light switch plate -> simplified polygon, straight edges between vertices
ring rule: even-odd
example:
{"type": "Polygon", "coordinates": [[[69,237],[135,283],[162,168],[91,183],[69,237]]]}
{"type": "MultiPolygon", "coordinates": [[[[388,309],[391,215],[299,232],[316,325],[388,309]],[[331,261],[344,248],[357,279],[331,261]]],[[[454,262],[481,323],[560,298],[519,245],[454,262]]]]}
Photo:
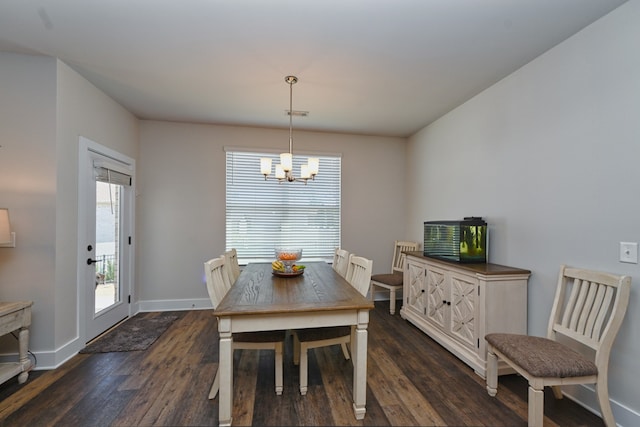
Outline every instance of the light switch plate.
{"type": "Polygon", "coordinates": [[[631,263],[638,264],[638,243],[628,242],[620,242],[620,262],[631,263]]]}

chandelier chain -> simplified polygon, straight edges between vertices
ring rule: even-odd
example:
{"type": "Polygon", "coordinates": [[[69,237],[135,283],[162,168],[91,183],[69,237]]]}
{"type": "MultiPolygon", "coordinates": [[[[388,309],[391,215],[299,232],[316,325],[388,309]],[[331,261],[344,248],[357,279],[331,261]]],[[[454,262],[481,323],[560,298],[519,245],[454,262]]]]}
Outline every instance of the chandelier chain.
{"type": "Polygon", "coordinates": [[[297,82],[297,78],[296,78],[292,76],[288,76],[285,80],[289,83],[290,87],[290,97],[289,120],[289,153],[292,154],[292,119],[293,115],[292,102],[292,90],[293,84],[297,82]]]}

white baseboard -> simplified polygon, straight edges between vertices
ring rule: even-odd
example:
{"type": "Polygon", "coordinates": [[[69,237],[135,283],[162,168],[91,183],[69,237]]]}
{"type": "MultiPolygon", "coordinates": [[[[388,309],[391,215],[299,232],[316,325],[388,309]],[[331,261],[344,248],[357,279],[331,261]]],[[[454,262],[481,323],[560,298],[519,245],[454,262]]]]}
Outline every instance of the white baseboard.
{"type": "MultiPolygon", "coordinates": [[[[54,351],[36,351],[30,350],[29,358],[35,363],[34,370],[49,370],[57,368],[74,356],[83,348],[78,339],[75,339],[70,341],[61,347],[54,351]]],[[[0,363],[11,362],[17,361],[19,357],[17,352],[10,354],[4,354],[0,355],[0,363]]]]}
{"type": "MultiPolygon", "coordinates": [[[[563,386],[562,389],[565,396],[596,415],[601,416],[600,408],[595,391],[592,385],[574,385],[572,386],[563,386]]],[[[640,413],[610,398],[611,408],[617,425],[621,427],[628,427],[640,425],[640,413]]]]}
{"type": "MultiPolygon", "coordinates": [[[[374,292],[374,301],[389,301],[390,299],[390,292],[387,290],[378,288],[378,290],[374,292]]],[[[396,294],[396,305],[398,311],[401,305],[402,301],[402,291],[397,291],[396,294]]]]}
{"type": "Polygon", "coordinates": [[[136,304],[137,308],[137,312],[166,311],[180,311],[189,310],[212,309],[212,304],[210,298],[202,298],[200,299],[170,300],[154,300],[138,301],[136,304]]]}

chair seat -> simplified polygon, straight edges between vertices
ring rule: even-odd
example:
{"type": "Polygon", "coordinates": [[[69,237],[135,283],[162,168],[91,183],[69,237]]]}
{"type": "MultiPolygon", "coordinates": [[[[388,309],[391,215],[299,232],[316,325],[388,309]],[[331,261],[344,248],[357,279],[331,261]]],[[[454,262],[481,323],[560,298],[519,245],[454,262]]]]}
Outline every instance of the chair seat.
{"type": "Polygon", "coordinates": [[[337,326],[335,327],[312,328],[302,329],[297,329],[296,333],[300,342],[318,341],[321,340],[337,338],[350,335],[351,333],[351,326],[337,326]]]}
{"type": "Polygon", "coordinates": [[[597,375],[598,369],[594,363],[568,347],[550,339],[540,337],[501,333],[492,333],[485,336],[486,341],[512,361],[517,361],[518,365],[535,377],[549,377],[564,378],[597,375]]]}
{"type": "Polygon", "coordinates": [[[377,274],[371,276],[371,281],[377,282],[383,284],[391,286],[397,286],[401,287],[403,284],[403,272],[393,272],[395,273],[377,274]]]}
{"type": "Polygon", "coordinates": [[[246,342],[261,343],[276,342],[285,341],[286,331],[282,330],[277,330],[275,331],[266,331],[250,332],[234,333],[233,338],[234,342],[246,342]]]}

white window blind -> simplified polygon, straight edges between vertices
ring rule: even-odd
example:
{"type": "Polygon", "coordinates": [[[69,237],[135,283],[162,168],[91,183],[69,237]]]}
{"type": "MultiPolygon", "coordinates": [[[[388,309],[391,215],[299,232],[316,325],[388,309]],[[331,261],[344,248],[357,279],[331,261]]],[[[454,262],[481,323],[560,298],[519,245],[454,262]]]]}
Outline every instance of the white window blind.
{"type": "MultiPolygon", "coordinates": [[[[319,174],[306,185],[302,182],[279,182],[273,179],[266,181],[260,171],[260,157],[271,157],[273,165],[279,163],[279,154],[251,152],[226,147],[226,248],[236,248],[240,262],[269,261],[274,259],[274,249],[278,247],[303,248],[303,260],[328,260],[332,258],[335,248],[340,246],[341,188],[341,159],[339,155],[314,156],[320,159],[319,174]]],[[[299,176],[300,165],[306,163],[307,155],[294,154],[294,175],[299,176]]]]}
{"type": "Polygon", "coordinates": [[[115,167],[106,165],[102,162],[96,161],[94,164],[94,178],[96,181],[119,185],[130,186],[132,185],[132,180],[131,175],[115,170],[115,167]]]}

